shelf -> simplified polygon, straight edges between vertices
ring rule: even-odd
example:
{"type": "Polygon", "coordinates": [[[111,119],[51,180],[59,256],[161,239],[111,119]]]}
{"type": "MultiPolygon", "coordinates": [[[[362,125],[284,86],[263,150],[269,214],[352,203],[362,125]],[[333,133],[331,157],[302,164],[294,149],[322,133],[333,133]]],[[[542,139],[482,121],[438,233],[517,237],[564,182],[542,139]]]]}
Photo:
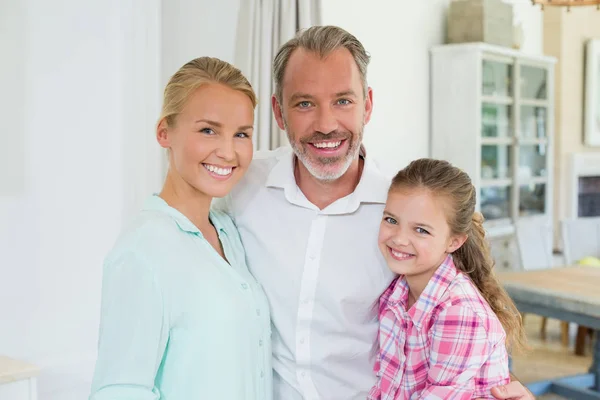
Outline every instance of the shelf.
{"type": "Polygon", "coordinates": [[[548,108],[550,104],[549,103],[547,99],[521,99],[516,102],[520,105],[523,106],[539,107],[548,108]]]}
{"type": "Polygon", "coordinates": [[[505,187],[510,186],[513,184],[513,180],[509,178],[497,178],[493,179],[482,179],[481,182],[481,188],[498,187],[505,187]]]}
{"type": "Polygon", "coordinates": [[[519,180],[518,183],[518,187],[523,186],[541,184],[547,184],[548,182],[548,177],[543,176],[545,177],[535,177],[529,178],[526,180],[519,180]]]}
{"type": "Polygon", "coordinates": [[[481,145],[511,145],[514,143],[514,139],[511,135],[511,137],[481,137],[481,145]]]}
{"type": "Polygon", "coordinates": [[[522,146],[525,145],[548,145],[548,139],[546,138],[529,138],[519,137],[518,142],[518,144],[522,146]]]}
{"type": "Polygon", "coordinates": [[[464,52],[476,51],[482,54],[483,59],[505,57],[510,59],[515,58],[520,60],[522,65],[527,65],[536,66],[540,63],[545,64],[555,64],[558,58],[542,55],[541,56],[528,54],[521,51],[501,46],[479,42],[475,42],[473,43],[466,43],[446,44],[433,46],[430,51],[434,54],[439,53],[456,53],[457,51],[464,52]]]}
{"type": "Polygon", "coordinates": [[[486,232],[487,237],[494,238],[513,235],[515,231],[515,228],[510,219],[500,219],[498,220],[486,220],[484,223],[484,228],[486,232]]]}
{"type": "Polygon", "coordinates": [[[512,97],[498,96],[490,96],[482,95],[481,102],[486,104],[503,105],[511,105],[515,102],[514,101],[512,97]]]}

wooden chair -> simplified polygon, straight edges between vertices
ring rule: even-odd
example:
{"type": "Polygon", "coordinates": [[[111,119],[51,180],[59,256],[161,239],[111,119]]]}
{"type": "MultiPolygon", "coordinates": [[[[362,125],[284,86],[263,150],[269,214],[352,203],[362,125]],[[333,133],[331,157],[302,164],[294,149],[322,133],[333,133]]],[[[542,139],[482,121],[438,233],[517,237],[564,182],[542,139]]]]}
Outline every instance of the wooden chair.
{"type": "MultiPolygon", "coordinates": [[[[585,217],[587,218],[566,219],[561,222],[561,232],[563,243],[563,249],[565,261],[567,265],[577,264],[583,258],[591,256],[600,257],[600,217],[585,217]]],[[[591,335],[592,331],[585,327],[580,326],[578,328],[575,346],[575,355],[583,355],[585,351],[585,346],[586,338],[591,335]]]]}
{"type": "MultiPolygon", "coordinates": [[[[542,216],[538,218],[530,218],[525,222],[521,219],[516,222],[516,236],[521,264],[523,270],[528,270],[547,269],[553,267],[552,242],[552,231],[550,221],[547,217],[542,216]]],[[[564,346],[568,346],[569,342],[569,326],[568,322],[561,322],[561,341],[564,346]]],[[[546,338],[546,334],[547,318],[542,316],[542,322],[540,330],[540,336],[544,341],[546,338]]]]}

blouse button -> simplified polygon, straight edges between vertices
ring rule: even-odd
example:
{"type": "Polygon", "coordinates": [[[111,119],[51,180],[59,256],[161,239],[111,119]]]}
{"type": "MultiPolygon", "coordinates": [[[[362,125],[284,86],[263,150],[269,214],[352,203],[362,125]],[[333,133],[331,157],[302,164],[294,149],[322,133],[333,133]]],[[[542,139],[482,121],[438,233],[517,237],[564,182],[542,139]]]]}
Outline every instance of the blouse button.
{"type": "Polygon", "coordinates": [[[263,340],[261,340],[263,339],[259,340],[259,346],[261,346],[262,348],[263,344],[263,340]]]}
{"type": "Polygon", "coordinates": [[[244,283],[241,284],[242,289],[246,290],[248,288],[248,284],[244,283]]]}

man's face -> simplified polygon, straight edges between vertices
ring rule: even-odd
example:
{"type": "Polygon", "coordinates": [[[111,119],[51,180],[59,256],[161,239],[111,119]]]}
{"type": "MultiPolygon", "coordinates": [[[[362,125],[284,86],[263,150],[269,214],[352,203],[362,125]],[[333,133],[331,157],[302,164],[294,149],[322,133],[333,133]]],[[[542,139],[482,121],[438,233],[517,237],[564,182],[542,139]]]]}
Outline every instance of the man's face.
{"type": "Polygon", "coordinates": [[[370,87],[365,97],[363,86],[358,68],[350,52],[344,48],[336,50],[323,59],[316,54],[301,48],[294,51],[289,59],[283,79],[281,104],[273,97],[273,108],[279,127],[286,130],[289,141],[297,157],[311,174],[318,179],[326,181],[336,180],[344,174],[358,155],[363,135],[363,128],[370,118],[372,106],[372,92],[370,87]]]}

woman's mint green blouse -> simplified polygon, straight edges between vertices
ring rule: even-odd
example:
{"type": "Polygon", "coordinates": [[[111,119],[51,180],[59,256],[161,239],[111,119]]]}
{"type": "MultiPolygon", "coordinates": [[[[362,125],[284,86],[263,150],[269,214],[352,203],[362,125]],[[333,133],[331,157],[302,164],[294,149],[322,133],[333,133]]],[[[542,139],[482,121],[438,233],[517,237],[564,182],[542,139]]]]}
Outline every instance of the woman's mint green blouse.
{"type": "Polygon", "coordinates": [[[268,400],[272,398],[270,319],[266,297],[247,269],[243,247],[236,227],[226,214],[211,211],[210,218],[217,231],[229,264],[223,260],[188,219],[156,195],[147,200],[138,218],[121,236],[105,261],[104,269],[98,355],[90,399],[97,400],[219,400],[268,400]]]}

